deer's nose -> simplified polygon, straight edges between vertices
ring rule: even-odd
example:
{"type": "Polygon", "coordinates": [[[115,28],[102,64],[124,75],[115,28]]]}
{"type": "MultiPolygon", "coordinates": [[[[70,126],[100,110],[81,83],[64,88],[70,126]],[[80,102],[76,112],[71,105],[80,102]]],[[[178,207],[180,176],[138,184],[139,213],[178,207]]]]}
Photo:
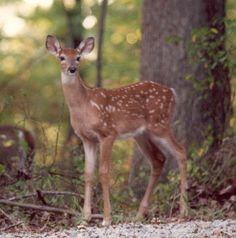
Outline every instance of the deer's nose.
{"type": "Polygon", "coordinates": [[[76,72],[76,67],[72,66],[68,68],[68,71],[73,74],[74,73],[76,72]]]}

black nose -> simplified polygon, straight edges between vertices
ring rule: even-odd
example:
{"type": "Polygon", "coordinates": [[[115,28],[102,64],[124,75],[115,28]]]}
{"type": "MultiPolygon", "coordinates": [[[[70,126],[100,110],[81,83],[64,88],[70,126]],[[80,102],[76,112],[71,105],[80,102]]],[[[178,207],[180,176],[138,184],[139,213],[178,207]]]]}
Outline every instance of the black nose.
{"type": "Polygon", "coordinates": [[[70,73],[75,73],[76,71],[76,67],[69,67],[68,70],[70,73]]]}

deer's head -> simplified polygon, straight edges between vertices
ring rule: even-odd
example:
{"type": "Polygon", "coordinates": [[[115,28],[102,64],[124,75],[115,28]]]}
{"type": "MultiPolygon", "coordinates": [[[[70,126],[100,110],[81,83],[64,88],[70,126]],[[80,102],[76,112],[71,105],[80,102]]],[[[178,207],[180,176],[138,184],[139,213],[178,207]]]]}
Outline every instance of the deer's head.
{"type": "Polygon", "coordinates": [[[89,53],[93,50],[94,46],[94,39],[93,37],[89,37],[81,42],[75,49],[69,48],[61,48],[59,42],[56,37],[49,35],[48,35],[46,39],[46,47],[49,53],[55,56],[60,62],[61,70],[65,75],[72,76],[76,74],[79,63],[82,56],[87,54],[89,53]]]}

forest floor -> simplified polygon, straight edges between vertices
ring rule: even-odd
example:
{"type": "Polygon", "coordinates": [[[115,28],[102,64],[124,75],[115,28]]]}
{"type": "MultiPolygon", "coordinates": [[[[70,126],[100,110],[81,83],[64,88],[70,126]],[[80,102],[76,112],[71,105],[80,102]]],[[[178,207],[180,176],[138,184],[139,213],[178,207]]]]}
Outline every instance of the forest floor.
{"type": "Polygon", "coordinates": [[[58,230],[52,230],[48,232],[35,232],[29,231],[9,233],[0,233],[0,238],[209,238],[236,238],[236,220],[230,219],[225,220],[203,221],[198,220],[194,221],[177,221],[168,223],[143,224],[132,223],[124,224],[113,225],[108,227],[86,226],[81,225],[74,228],[58,230]]]}

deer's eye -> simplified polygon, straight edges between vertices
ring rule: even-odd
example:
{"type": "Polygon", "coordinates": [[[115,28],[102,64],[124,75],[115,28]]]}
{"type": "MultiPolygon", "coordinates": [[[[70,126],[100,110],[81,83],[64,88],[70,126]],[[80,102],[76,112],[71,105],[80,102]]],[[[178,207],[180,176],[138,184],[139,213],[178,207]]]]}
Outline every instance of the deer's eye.
{"type": "Polygon", "coordinates": [[[63,56],[61,56],[59,57],[60,61],[64,61],[65,59],[65,57],[63,56]]]}
{"type": "Polygon", "coordinates": [[[76,61],[79,61],[81,57],[79,55],[76,59],[76,61]]]}

